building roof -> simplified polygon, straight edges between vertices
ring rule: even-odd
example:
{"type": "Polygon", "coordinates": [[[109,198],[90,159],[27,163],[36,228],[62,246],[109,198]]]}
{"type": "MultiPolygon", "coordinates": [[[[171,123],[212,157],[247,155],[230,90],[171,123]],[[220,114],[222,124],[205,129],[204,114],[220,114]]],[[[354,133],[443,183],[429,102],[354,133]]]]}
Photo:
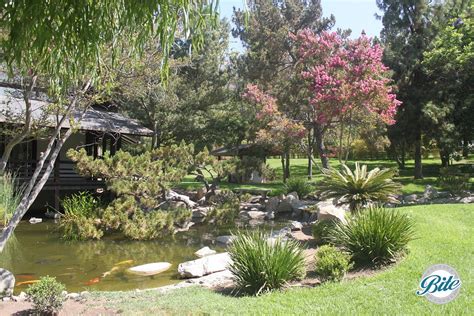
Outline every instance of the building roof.
{"type": "MultiPolygon", "coordinates": [[[[128,118],[121,114],[107,111],[98,110],[93,108],[89,108],[80,122],[79,126],[79,130],[107,132],[141,136],[149,136],[153,135],[153,131],[143,126],[136,120],[128,118]]],[[[10,88],[0,87],[0,123],[14,123],[21,122],[24,115],[25,107],[25,103],[18,93],[20,91],[10,88]]],[[[32,118],[38,125],[46,127],[52,127],[56,126],[57,116],[45,113],[45,109],[50,105],[47,101],[41,100],[35,100],[31,99],[32,109],[32,118]]],[[[77,110],[72,113],[73,122],[78,122],[82,111],[77,110]]],[[[70,128],[71,122],[67,120],[64,125],[65,128],[70,128]]]]}

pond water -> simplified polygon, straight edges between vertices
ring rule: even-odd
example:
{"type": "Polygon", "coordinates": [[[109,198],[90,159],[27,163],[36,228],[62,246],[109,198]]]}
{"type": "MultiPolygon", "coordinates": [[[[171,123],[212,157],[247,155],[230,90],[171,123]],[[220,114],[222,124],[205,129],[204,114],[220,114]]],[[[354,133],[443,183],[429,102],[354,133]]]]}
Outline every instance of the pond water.
{"type": "MultiPolygon", "coordinates": [[[[187,232],[178,234],[165,240],[151,241],[130,241],[115,237],[108,237],[98,241],[69,242],[61,239],[55,221],[47,221],[39,224],[20,223],[15,232],[15,238],[7,244],[4,252],[0,254],[0,267],[5,268],[15,274],[16,279],[15,294],[25,290],[32,281],[36,280],[41,276],[54,276],[59,281],[65,284],[69,292],[75,292],[87,290],[104,290],[108,291],[141,289],[157,287],[180,282],[177,272],[178,263],[196,259],[194,252],[206,245],[218,251],[225,250],[215,243],[215,237],[227,234],[231,231],[235,231],[236,227],[218,228],[211,226],[201,226],[191,229],[187,232]],[[148,263],[163,262],[169,262],[173,265],[169,270],[154,276],[139,276],[131,274],[126,271],[129,267],[148,263]]],[[[268,230],[280,228],[284,224],[275,222],[265,224],[261,229],[268,230]]]]}

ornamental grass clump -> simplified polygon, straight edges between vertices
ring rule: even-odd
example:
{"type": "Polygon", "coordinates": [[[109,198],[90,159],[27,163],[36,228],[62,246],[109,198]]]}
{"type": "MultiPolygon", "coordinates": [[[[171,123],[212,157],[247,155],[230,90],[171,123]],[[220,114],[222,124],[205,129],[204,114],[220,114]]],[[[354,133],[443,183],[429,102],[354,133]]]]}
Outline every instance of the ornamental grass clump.
{"type": "Polygon", "coordinates": [[[291,178],[285,183],[284,187],[285,193],[288,194],[292,192],[296,192],[297,193],[299,198],[303,198],[309,194],[314,191],[314,187],[307,181],[303,179],[299,178],[291,178]]]}
{"type": "Polygon", "coordinates": [[[16,175],[10,172],[6,172],[0,176],[0,227],[4,226],[8,223],[18,205],[19,205],[24,188],[24,186],[18,185],[17,182],[16,175]]]}
{"type": "Polygon", "coordinates": [[[406,251],[408,243],[415,238],[414,224],[412,219],[396,210],[390,210],[379,207],[371,207],[366,210],[357,214],[348,220],[347,224],[341,223],[337,223],[333,230],[329,239],[331,243],[342,248],[351,254],[353,260],[356,264],[363,265],[380,265],[392,263],[406,251]]]}
{"type": "Polygon", "coordinates": [[[32,302],[33,304],[33,308],[37,314],[42,315],[52,315],[56,314],[62,307],[66,297],[64,293],[65,287],[62,283],[58,282],[54,277],[45,276],[40,278],[39,282],[30,285],[26,291],[26,293],[32,302]]]}
{"type": "Polygon", "coordinates": [[[305,262],[302,249],[296,241],[290,240],[275,239],[270,241],[267,234],[257,231],[258,232],[241,233],[237,235],[230,248],[229,252],[232,262],[229,269],[234,276],[237,286],[242,292],[253,295],[257,295],[274,290],[281,289],[287,285],[289,281],[300,279],[304,277],[305,273],[305,262]]]}
{"type": "Polygon", "coordinates": [[[354,171],[345,165],[342,165],[342,170],[340,171],[335,168],[329,169],[322,169],[324,178],[319,184],[321,189],[317,192],[324,198],[333,198],[337,199],[338,204],[348,204],[350,209],[354,213],[374,203],[399,203],[396,196],[401,190],[401,184],[393,181],[392,179],[397,173],[397,169],[383,169],[377,168],[367,171],[367,165],[360,166],[356,161],[354,171]]]}
{"type": "Polygon", "coordinates": [[[341,281],[347,272],[353,266],[350,262],[350,255],[344,252],[333,246],[328,245],[324,245],[319,248],[315,256],[315,271],[320,277],[324,281],[341,281]]]}

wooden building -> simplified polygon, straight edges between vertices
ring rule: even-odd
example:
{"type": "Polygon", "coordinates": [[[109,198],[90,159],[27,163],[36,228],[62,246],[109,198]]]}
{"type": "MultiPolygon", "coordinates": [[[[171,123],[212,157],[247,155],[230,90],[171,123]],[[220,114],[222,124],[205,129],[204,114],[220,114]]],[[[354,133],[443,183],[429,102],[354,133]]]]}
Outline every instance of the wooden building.
{"type": "MultiPolygon", "coordinates": [[[[67,158],[66,153],[68,149],[72,148],[76,149],[85,148],[89,155],[100,158],[106,150],[113,154],[122,147],[123,143],[137,144],[142,136],[151,136],[154,132],[142,126],[138,121],[126,117],[116,112],[116,107],[108,105],[96,105],[88,109],[80,122],[78,119],[82,113],[78,111],[73,113],[74,121],[79,123],[75,127],[77,131],[65,143],[55,163],[55,168],[31,209],[45,209],[46,204],[58,209],[61,197],[77,191],[97,191],[104,188],[103,179],[94,179],[81,177],[74,169],[74,163],[67,158]]],[[[24,182],[28,181],[34,172],[36,165],[47,145],[48,137],[37,136],[26,140],[16,146],[12,152],[8,164],[8,169],[16,173],[17,177],[24,182]]],[[[24,115],[25,104],[14,89],[0,87],[0,150],[0,154],[4,151],[6,133],[12,126],[21,122],[24,115]]],[[[48,103],[42,100],[32,100],[33,119],[36,124],[45,128],[46,132],[48,128],[54,127],[57,117],[53,115],[46,115],[43,110],[48,103]]],[[[64,128],[71,128],[68,121],[64,128]]]]}

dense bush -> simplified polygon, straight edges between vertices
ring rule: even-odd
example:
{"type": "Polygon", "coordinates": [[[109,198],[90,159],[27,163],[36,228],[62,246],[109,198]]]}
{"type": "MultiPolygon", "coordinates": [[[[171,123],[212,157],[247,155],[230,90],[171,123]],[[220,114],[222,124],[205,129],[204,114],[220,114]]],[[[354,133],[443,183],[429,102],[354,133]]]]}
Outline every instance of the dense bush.
{"type": "Polygon", "coordinates": [[[335,245],[341,247],[350,253],[354,262],[358,264],[367,264],[376,265],[390,263],[397,259],[406,249],[408,242],[414,239],[415,233],[412,219],[396,210],[388,210],[378,207],[371,207],[365,211],[358,213],[352,218],[348,220],[347,224],[341,223],[337,223],[328,239],[335,245]]]}
{"type": "Polygon", "coordinates": [[[269,291],[283,288],[289,281],[303,278],[305,274],[305,262],[302,249],[296,241],[276,239],[273,243],[267,240],[268,236],[261,232],[239,233],[229,249],[229,253],[232,260],[230,270],[234,276],[236,283],[240,290],[248,294],[257,295],[269,291]]]}
{"type": "Polygon", "coordinates": [[[126,237],[136,240],[149,240],[173,235],[175,231],[174,229],[173,214],[172,212],[156,211],[145,213],[141,211],[137,211],[132,216],[122,224],[121,230],[126,237]]]}
{"type": "Polygon", "coordinates": [[[290,178],[285,184],[284,186],[284,190],[286,194],[293,192],[297,193],[299,198],[303,198],[309,194],[314,191],[314,187],[308,182],[304,179],[298,178],[290,178]]]}
{"type": "Polygon", "coordinates": [[[240,207],[240,200],[237,194],[230,191],[222,191],[222,192],[212,197],[210,201],[214,206],[211,210],[207,215],[207,220],[216,224],[220,225],[233,223],[235,219],[238,215],[240,207]]]}
{"type": "Polygon", "coordinates": [[[399,203],[395,196],[400,193],[401,188],[401,184],[392,180],[397,171],[394,169],[381,169],[377,168],[367,171],[367,165],[360,166],[356,161],[354,172],[344,164],[341,172],[334,168],[330,169],[323,169],[324,178],[319,184],[321,189],[317,191],[325,198],[336,198],[340,204],[348,204],[351,211],[356,212],[362,208],[366,207],[375,202],[380,203],[390,202],[391,203],[399,203]]]}
{"type": "Polygon", "coordinates": [[[350,255],[343,252],[334,246],[324,245],[319,248],[315,256],[315,272],[320,276],[323,281],[338,281],[342,280],[346,273],[351,267],[350,260],[350,255]]]}
{"type": "Polygon", "coordinates": [[[72,240],[76,240],[99,239],[103,236],[103,232],[99,229],[100,223],[97,219],[99,216],[100,208],[98,200],[92,196],[89,192],[80,192],[65,198],[62,202],[64,213],[60,221],[59,227],[62,231],[62,235],[64,239],[72,240]]]}
{"type": "Polygon", "coordinates": [[[457,167],[452,166],[450,167],[440,168],[440,175],[438,178],[438,184],[442,189],[446,190],[452,194],[456,195],[460,193],[465,190],[469,190],[471,185],[469,184],[470,176],[468,173],[464,173],[457,167]]]}
{"type": "Polygon", "coordinates": [[[65,291],[65,286],[52,277],[47,276],[45,277],[41,277],[39,282],[30,285],[26,291],[26,293],[31,300],[32,301],[34,310],[39,314],[44,315],[52,315],[58,312],[62,307],[65,300],[65,296],[62,291],[65,291]]]}
{"type": "Polygon", "coordinates": [[[331,234],[332,229],[334,229],[336,223],[332,220],[323,220],[325,221],[317,220],[312,227],[312,233],[314,238],[316,242],[321,243],[327,243],[331,234]]]}
{"type": "Polygon", "coordinates": [[[9,172],[5,172],[0,178],[0,227],[6,225],[10,219],[19,203],[20,203],[22,192],[23,194],[23,187],[18,185],[17,186],[16,175],[9,172]]]}

